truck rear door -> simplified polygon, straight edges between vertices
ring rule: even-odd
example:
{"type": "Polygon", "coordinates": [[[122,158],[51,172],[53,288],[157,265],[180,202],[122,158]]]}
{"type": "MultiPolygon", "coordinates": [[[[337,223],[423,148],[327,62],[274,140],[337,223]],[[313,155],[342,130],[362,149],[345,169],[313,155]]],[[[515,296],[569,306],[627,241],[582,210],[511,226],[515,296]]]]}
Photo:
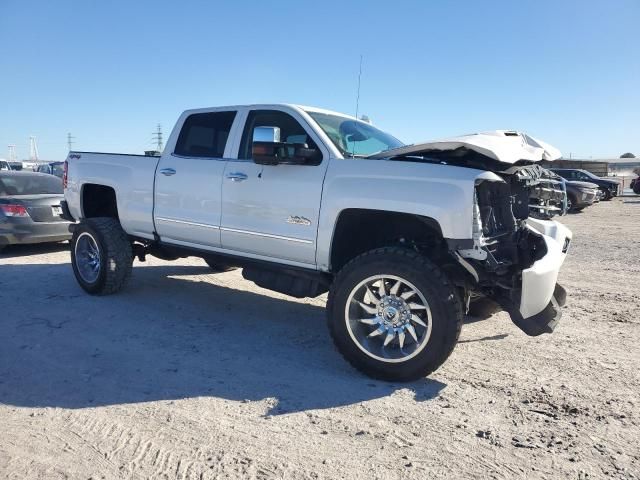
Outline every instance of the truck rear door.
{"type": "Polygon", "coordinates": [[[166,145],[174,151],[165,151],[158,164],[154,197],[154,220],[156,230],[162,241],[190,246],[220,247],[221,191],[223,174],[229,147],[232,142],[228,141],[237,115],[236,110],[219,110],[197,113],[191,113],[185,118],[174,146],[166,145]]]}

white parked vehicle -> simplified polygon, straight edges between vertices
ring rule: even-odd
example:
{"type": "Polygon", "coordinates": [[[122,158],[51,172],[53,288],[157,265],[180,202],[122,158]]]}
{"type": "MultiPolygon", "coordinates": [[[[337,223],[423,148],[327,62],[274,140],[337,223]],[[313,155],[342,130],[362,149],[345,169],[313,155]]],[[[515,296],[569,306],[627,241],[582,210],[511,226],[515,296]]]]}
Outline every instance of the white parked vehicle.
{"type": "Polygon", "coordinates": [[[514,323],[530,336],[552,331],[560,316],[566,293],[556,282],[571,239],[571,231],[550,218],[564,209],[564,192],[535,162],[560,157],[559,151],[524,134],[504,130],[408,146],[370,124],[342,114],[314,108],[281,104],[222,107],[185,111],[179,119],[160,157],[71,151],[65,166],[65,217],[80,222],[74,225],[71,252],[74,273],[81,287],[91,294],[111,294],[121,289],[130,276],[134,257],[144,260],[146,253],[170,260],[183,256],[200,256],[216,271],[242,266],[244,277],[260,286],[297,297],[314,297],[328,291],[328,326],[337,348],[353,365],[370,376],[391,380],[411,380],[430,374],[446,360],[457,342],[465,312],[474,298],[490,297],[509,313],[514,323]]]}

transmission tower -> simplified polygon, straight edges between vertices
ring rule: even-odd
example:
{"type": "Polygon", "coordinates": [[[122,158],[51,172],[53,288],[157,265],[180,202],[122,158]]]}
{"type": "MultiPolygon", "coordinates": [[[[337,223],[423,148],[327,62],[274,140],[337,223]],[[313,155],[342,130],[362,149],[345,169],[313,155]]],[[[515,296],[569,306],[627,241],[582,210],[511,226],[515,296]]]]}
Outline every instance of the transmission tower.
{"type": "Polygon", "coordinates": [[[158,124],[155,132],[153,132],[153,140],[155,141],[156,145],[156,149],[158,152],[162,152],[163,148],[163,136],[161,124],[158,124]]]}
{"type": "Polygon", "coordinates": [[[35,136],[30,136],[30,160],[38,161],[39,157],[37,145],[35,136]]]}
{"type": "Polygon", "coordinates": [[[16,152],[15,150],[16,146],[15,144],[12,144],[8,145],[8,157],[9,162],[15,162],[17,161],[16,152]]]}
{"type": "Polygon", "coordinates": [[[67,136],[68,151],[72,151],[72,145],[76,142],[72,141],[77,137],[72,136],[71,133],[68,133],[67,136]]]}

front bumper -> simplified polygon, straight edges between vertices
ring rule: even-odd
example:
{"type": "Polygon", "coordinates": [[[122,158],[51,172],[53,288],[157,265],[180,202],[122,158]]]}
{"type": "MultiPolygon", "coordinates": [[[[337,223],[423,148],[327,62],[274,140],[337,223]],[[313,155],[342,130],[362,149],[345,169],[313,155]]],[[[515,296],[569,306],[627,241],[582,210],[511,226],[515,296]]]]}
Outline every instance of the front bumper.
{"type": "Polygon", "coordinates": [[[590,206],[595,202],[597,198],[597,194],[595,190],[588,191],[581,191],[577,199],[575,207],[579,207],[590,206]]]}
{"type": "Polygon", "coordinates": [[[516,325],[529,335],[533,336],[552,332],[562,315],[561,308],[566,302],[566,292],[557,282],[558,275],[571,243],[572,235],[571,231],[559,222],[539,220],[530,218],[527,222],[527,228],[541,235],[546,245],[547,253],[530,267],[521,271],[521,285],[519,291],[519,298],[505,299],[502,303],[516,325]]]}

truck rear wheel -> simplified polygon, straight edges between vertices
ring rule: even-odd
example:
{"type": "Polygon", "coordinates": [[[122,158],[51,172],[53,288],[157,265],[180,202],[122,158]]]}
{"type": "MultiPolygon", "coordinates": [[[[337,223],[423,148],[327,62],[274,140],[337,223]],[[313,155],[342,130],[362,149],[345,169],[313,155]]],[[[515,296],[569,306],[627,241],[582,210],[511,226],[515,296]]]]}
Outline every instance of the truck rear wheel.
{"type": "Polygon", "coordinates": [[[132,245],[117,219],[106,217],[84,219],[74,230],[70,246],[73,271],[77,281],[86,292],[97,295],[108,295],[121,290],[128,280],[131,274],[133,260],[132,245]]]}
{"type": "Polygon", "coordinates": [[[370,251],[355,258],[338,273],[330,291],[327,308],[329,329],[336,347],[355,368],[372,377],[390,381],[411,381],[427,376],[444,363],[457,343],[463,320],[462,304],[456,290],[440,269],[424,256],[404,248],[387,247],[370,251]]]}

